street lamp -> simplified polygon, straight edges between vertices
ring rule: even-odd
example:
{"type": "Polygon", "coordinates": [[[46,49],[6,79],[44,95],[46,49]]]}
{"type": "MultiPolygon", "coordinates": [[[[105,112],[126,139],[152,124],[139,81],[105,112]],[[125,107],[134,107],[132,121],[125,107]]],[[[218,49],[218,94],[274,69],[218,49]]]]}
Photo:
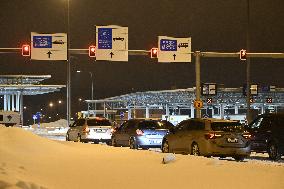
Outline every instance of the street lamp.
{"type": "MultiPolygon", "coordinates": [[[[248,124],[252,120],[250,108],[251,103],[250,101],[251,93],[250,88],[251,84],[250,67],[250,59],[251,58],[247,57],[246,62],[246,76],[247,82],[246,80],[247,88],[246,100],[247,108],[246,117],[248,124]]],[[[246,51],[249,52],[250,52],[250,18],[250,4],[249,0],[247,0],[247,15],[246,32],[246,51]]]]}
{"type": "Polygon", "coordinates": [[[71,125],[70,124],[71,110],[71,72],[70,74],[71,66],[71,58],[69,50],[70,48],[70,17],[69,4],[69,0],[67,0],[67,67],[66,65],[67,73],[67,93],[66,97],[67,111],[67,126],[71,125]]]}
{"type": "MultiPolygon", "coordinates": [[[[91,72],[87,72],[90,74],[91,82],[91,100],[94,100],[94,86],[93,77],[93,73],[91,72]]],[[[81,73],[81,71],[79,70],[75,71],[78,73],[81,73]]]]}

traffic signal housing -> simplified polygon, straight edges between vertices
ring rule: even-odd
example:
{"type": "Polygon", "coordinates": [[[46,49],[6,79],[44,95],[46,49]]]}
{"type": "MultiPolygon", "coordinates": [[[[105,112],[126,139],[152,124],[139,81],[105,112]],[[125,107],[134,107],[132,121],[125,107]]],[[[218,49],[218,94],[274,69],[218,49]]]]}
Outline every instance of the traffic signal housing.
{"type": "Polygon", "coordinates": [[[150,52],[151,58],[158,58],[158,48],[152,48],[150,52]]]}
{"type": "Polygon", "coordinates": [[[23,45],[22,46],[22,56],[30,56],[30,45],[25,45],[27,44],[23,45]]]}
{"type": "Polygon", "coordinates": [[[89,57],[96,57],[96,46],[91,45],[90,47],[89,45],[89,57]]]}
{"type": "Polygon", "coordinates": [[[240,49],[240,60],[246,60],[247,58],[247,54],[246,50],[242,49],[241,51],[240,49]]]}

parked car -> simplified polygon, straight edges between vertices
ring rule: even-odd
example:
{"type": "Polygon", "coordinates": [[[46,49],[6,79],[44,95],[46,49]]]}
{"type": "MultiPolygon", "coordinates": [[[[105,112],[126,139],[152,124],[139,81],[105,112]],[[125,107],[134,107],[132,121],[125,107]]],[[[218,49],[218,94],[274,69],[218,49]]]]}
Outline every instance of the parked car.
{"type": "Polygon", "coordinates": [[[128,146],[132,149],[136,149],[141,148],[146,149],[151,147],[156,148],[154,147],[160,148],[161,146],[163,137],[168,133],[170,129],[174,127],[170,122],[164,120],[164,121],[140,119],[132,119],[124,122],[120,127],[116,129],[112,136],[112,145],[115,146],[128,146]]]}
{"type": "Polygon", "coordinates": [[[257,152],[268,152],[269,156],[270,159],[275,160],[279,160],[284,153],[284,114],[282,113],[271,113],[267,114],[264,114],[260,115],[253,121],[247,127],[247,128],[252,135],[252,139],[251,150],[257,152]]]}
{"type": "Polygon", "coordinates": [[[66,141],[88,142],[95,142],[93,143],[105,142],[108,144],[112,143],[111,142],[112,130],[112,126],[111,122],[107,119],[106,118],[94,117],[91,117],[87,118],[81,118],[77,120],[72,124],[67,132],[66,137],[66,141]]]}
{"type": "Polygon", "coordinates": [[[250,133],[247,132],[242,124],[237,121],[226,120],[209,118],[202,118],[198,119],[196,118],[182,121],[168,134],[164,138],[162,144],[162,152],[167,153],[178,153],[207,156],[208,157],[212,156],[225,157],[232,157],[237,160],[242,160],[246,157],[250,155],[250,133]]]}

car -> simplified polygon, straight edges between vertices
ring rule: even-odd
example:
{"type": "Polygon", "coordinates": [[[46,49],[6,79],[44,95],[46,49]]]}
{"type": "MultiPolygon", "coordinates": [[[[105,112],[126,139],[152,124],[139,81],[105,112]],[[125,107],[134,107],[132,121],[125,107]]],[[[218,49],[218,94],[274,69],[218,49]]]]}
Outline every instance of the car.
{"type": "Polygon", "coordinates": [[[108,119],[99,117],[90,117],[86,118],[80,118],[73,123],[69,128],[66,135],[66,141],[87,142],[95,142],[93,143],[105,142],[108,144],[112,143],[111,142],[112,130],[113,130],[111,122],[108,119]]]}
{"type": "Polygon", "coordinates": [[[160,148],[161,146],[163,137],[168,133],[170,129],[174,127],[173,124],[167,121],[163,120],[136,119],[131,119],[126,121],[120,126],[120,127],[115,130],[112,136],[112,146],[129,146],[131,150],[132,149],[136,149],[140,148],[144,149],[153,148],[160,148]]]}
{"type": "Polygon", "coordinates": [[[161,149],[163,153],[176,153],[189,154],[199,156],[199,155],[209,157],[213,156],[222,157],[232,157],[239,162],[250,155],[250,140],[251,134],[245,130],[244,126],[237,121],[209,118],[191,118],[193,119],[188,119],[181,122],[172,130],[165,136],[163,140],[161,149]]]}
{"type": "Polygon", "coordinates": [[[251,145],[251,150],[255,152],[261,153],[265,153],[267,152],[271,160],[279,160],[284,153],[284,113],[266,113],[268,114],[264,114],[260,115],[253,121],[248,125],[247,126],[247,130],[252,134],[251,145]]]}

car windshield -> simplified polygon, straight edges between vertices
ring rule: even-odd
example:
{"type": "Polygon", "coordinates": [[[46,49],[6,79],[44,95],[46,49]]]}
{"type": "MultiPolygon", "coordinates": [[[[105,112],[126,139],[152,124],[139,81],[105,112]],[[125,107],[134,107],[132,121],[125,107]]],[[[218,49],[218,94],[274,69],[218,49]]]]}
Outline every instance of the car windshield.
{"type": "Polygon", "coordinates": [[[174,126],[171,123],[162,121],[143,121],[139,123],[139,128],[142,129],[169,129],[174,126]]]}
{"type": "Polygon", "coordinates": [[[89,119],[91,120],[87,120],[87,125],[90,126],[111,126],[111,125],[110,121],[105,119],[101,120],[95,119],[89,119]]]}
{"type": "Polygon", "coordinates": [[[243,125],[241,123],[237,122],[212,122],[211,125],[212,130],[214,131],[218,131],[233,132],[243,132],[245,129],[243,125]]]}

